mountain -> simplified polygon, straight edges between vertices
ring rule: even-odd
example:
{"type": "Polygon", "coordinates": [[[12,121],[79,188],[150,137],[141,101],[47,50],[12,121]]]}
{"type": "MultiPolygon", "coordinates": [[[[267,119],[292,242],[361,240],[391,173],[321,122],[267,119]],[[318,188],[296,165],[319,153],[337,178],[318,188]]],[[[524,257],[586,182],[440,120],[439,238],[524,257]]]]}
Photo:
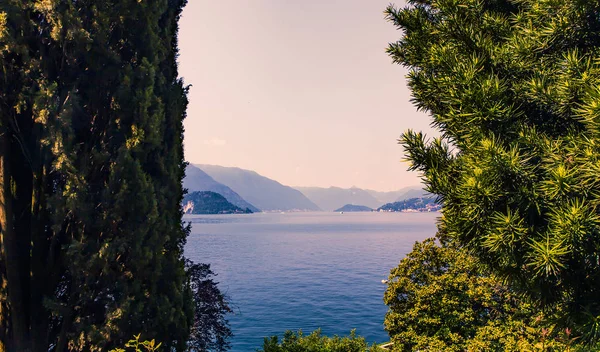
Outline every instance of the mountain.
{"type": "Polygon", "coordinates": [[[187,192],[204,191],[209,191],[217,193],[221,195],[229,202],[242,209],[248,208],[253,212],[260,212],[260,209],[249,203],[245,200],[237,193],[230,188],[216,181],[202,170],[190,164],[186,169],[186,175],[183,181],[183,187],[189,190],[187,192]]]}
{"type": "Polygon", "coordinates": [[[377,210],[386,211],[391,211],[395,212],[402,211],[417,211],[421,212],[428,211],[437,211],[442,207],[438,202],[437,204],[435,197],[422,197],[418,198],[413,198],[391,203],[385,204],[377,210]]]}
{"type": "Polygon", "coordinates": [[[227,186],[237,193],[246,200],[264,211],[288,210],[316,211],[321,210],[317,205],[310,201],[307,197],[297,190],[260,175],[253,171],[232,167],[225,167],[213,165],[194,165],[211,177],[216,181],[227,186]]]}
{"type": "Polygon", "coordinates": [[[322,210],[331,211],[341,207],[346,204],[362,204],[371,208],[376,208],[385,203],[378,200],[367,191],[354,187],[349,189],[345,189],[336,187],[323,188],[317,187],[296,187],[296,189],[303,193],[306,197],[319,206],[322,210]]]}
{"type": "Polygon", "coordinates": [[[375,198],[380,202],[380,206],[382,204],[393,202],[397,200],[397,198],[401,196],[405,191],[401,190],[395,191],[385,192],[370,190],[366,189],[365,191],[375,198]]]}
{"type": "Polygon", "coordinates": [[[373,211],[373,209],[365,206],[359,205],[347,204],[342,207],[338,209],[335,210],[335,212],[369,212],[373,211]]]}
{"type": "Polygon", "coordinates": [[[431,194],[423,190],[422,186],[415,186],[413,187],[407,187],[403,189],[402,188],[402,193],[399,195],[395,201],[397,202],[409,199],[416,198],[426,198],[431,197],[431,194]]]}
{"type": "Polygon", "coordinates": [[[396,191],[382,192],[354,187],[347,189],[336,187],[323,188],[319,187],[295,187],[312,201],[324,210],[331,211],[340,207],[346,204],[361,204],[373,208],[377,208],[384,204],[400,201],[407,199],[414,198],[427,197],[429,194],[421,188],[423,186],[409,186],[396,191]]]}
{"type": "Polygon", "coordinates": [[[184,214],[232,214],[253,213],[249,208],[243,209],[240,208],[227,201],[225,197],[217,193],[208,191],[198,191],[185,195],[183,200],[184,210],[184,214]]]}
{"type": "Polygon", "coordinates": [[[401,201],[406,199],[424,197],[429,196],[428,192],[424,191],[422,186],[408,186],[396,191],[384,192],[375,191],[371,190],[365,190],[383,204],[396,202],[401,201]]]}

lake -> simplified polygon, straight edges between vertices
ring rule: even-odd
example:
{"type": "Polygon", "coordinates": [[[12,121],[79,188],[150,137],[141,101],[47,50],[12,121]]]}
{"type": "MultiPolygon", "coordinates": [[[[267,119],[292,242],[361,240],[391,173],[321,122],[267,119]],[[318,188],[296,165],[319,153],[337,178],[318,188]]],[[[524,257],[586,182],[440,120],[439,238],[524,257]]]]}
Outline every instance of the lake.
{"type": "Polygon", "coordinates": [[[316,212],[312,213],[264,213],[244,215],[205,215],[185,216],[185,220],[192,223],[192,230],[185,248],[185,255],[196,262],[210,263],[222,290],[229,296],[235,312],[229,319],[234,334],[231,352],[254,351],[262,346],[263,336],[282,335],[285,330],[302,330],[308,333],[320,327],[323,333],[329,335],[346,335],[354,328],[371,343],[389,341],[382,322],[387,309],[382,300],[386,285],[380,283],[411,249],[415,242],[435,235],[435,222],[440,213],[338,213],[316,212]]]}

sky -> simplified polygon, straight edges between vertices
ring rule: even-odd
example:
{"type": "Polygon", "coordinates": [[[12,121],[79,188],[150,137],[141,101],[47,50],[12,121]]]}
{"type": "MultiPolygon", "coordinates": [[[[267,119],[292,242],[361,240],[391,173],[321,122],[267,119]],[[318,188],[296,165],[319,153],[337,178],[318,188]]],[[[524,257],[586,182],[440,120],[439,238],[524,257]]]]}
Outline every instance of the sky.
{"type": "Polygon", "coordinates": [[[430,126],[431,117],[413,107],[405,77],[407,70],[391,61],[385,50],[388,44],[399,39],[402,33],[384,19],[383,12],[390,0],[246,0],[226,1],[190,0],[180,20],[179,47],[179,72],[186,84],[191,85],[185,130],[185,157],[188,162],[238,167],[251,170],[289,186],[348,187],[352,186],[382,191],[390,191],[421,183],[418,174],[406,171],[408,164],[402,161],[404,152],[396,140],[408,128],[436,135],[430,126]]]}

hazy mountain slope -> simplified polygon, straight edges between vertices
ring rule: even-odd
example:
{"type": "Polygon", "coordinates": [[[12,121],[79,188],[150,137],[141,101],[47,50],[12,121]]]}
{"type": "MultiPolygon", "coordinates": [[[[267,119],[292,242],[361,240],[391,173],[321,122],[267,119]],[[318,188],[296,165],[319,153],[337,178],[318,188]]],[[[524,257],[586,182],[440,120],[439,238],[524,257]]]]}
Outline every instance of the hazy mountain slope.
{"type": "Polygon", "coordinates": [[[211,165],[195,165],[206,173],[218,182],[228,186],[246,200],[263,210],[267,211],[271,210],[321,210],[317,205],[310,201],[307,197],[297,190],[260,175],[253,171],[230,167],[226,167],[211,165]]]}
{"type": "Polygon", "coordinates": [[[227,201],[242,209],[250,208],[249,209],[254,212],[261,212],[258,208],[244,199],[237,193],[227,186],[214,180],[213,178],[200,169],[190,164],[186,169],[186,175],[183,181],[183,187],[187,189],[189,193],[200,191],[209,191],[217,193],[223,196],[227,201]]]}
{"type": "Polygon", "coordinates": [[[370,190],[366,189],[365,191],[375,198],[382,204],[390,203],[395,201],[401,196],[405,193],[406,188],[403,188],[403,189],[396,191],[383,192],[379,191],[370,190]]]}
{"type": "Polygon", "coordinates": [[[409,186],[400,189],[396,191],[384,192],[377,191],[371,190],[365,190],[383,204],[390,203],[407,199],[412,198],[422,197],[427,195],[428,193],[424,191],[422,186],[409,186]]]}
{"type": "Polygon", "coordinates": [[[397,202],[405,200],[414,198],[418,198],[429,197],[431,194],[423,190],[422,186],[413,186],[415,187],[410,187],[404,188],[402,194],[401,194],[396,198],[395,202],[397,202]]]}
{"type": "Polygon", "coordinates": [[[354,188],[346,189],[335,187],[324,188],[316,187],[296,187],[296,188],[322,209],[328,211],[332,211],[341,207],[347,204],[358,204],[366,206],[370,208],[377,208],[386,203],[377,199],[368,192],[359,188],[354,188]]]}

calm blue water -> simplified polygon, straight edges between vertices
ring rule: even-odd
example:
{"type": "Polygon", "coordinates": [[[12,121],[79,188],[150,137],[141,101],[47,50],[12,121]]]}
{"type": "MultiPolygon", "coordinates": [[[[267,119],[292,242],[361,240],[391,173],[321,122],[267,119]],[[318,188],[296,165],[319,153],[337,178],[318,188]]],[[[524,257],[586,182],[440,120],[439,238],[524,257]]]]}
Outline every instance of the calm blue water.
{"type": "Polygon", "coordinates": [[[320,327],[325,335],[346,335],[354,328],[370,342],[384,342],[389,340],[383,328],[383,320],[387,309],[382,300],[385,285],[380,281],[387,278],[389,272],[412,248],[414,242],[434,235],[437,213],[304,213],[198,216],[187,216],[186,220],[192,222],[192,231],[185,249],[186,256],[195,261],[209,263],[217,274],[221,289],[227,293],[235,309],[235,315],[229,316],[233,332],[232,351],[252,351],[262,346],[263,336],[280,335],[287,329],[310,332],[320,327]]]}

